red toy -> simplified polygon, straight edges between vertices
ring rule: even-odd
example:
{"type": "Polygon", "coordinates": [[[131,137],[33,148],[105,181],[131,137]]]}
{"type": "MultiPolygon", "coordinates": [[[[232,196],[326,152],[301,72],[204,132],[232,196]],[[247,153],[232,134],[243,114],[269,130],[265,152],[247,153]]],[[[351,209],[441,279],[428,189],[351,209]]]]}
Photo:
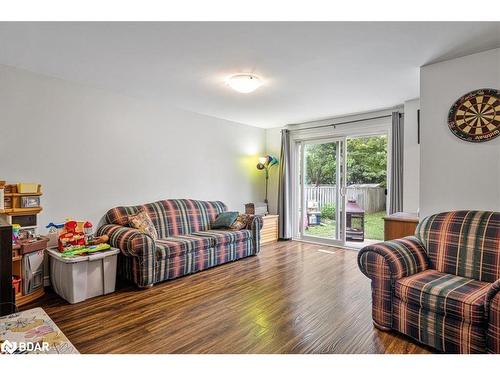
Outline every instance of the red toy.
{"type": "Polygon", "coordinates": [[[64,226],[64,232],[59,236],[58,245],[58,250],[61,252],[68,250],[73,246],[85,246],[85,236],[83,232],[77,230],[78,222],[71,220],[73,221],[67,221],[64,226]]]}

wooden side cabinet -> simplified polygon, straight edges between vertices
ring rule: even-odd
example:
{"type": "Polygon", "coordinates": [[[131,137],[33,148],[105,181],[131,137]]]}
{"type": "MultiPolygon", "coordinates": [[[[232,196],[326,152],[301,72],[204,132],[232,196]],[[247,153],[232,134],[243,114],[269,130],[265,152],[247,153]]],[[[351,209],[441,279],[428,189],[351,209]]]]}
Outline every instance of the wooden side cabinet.
{"type": "Polygon", "coordinates": [[[419,221],[417,214],[401,212],[398,212],[391,215],[384,217],[384,239],[385,241],[404,237],[414,235],[416,227],[419,221]]]}
{"type": "Polygon", "coordinates": [[[261,237],[260,241],[261,245],[277,242],[278,238],[278,221],[279,215],[267,215],[263,217],[263,226],[260,233],[261,237]]]}

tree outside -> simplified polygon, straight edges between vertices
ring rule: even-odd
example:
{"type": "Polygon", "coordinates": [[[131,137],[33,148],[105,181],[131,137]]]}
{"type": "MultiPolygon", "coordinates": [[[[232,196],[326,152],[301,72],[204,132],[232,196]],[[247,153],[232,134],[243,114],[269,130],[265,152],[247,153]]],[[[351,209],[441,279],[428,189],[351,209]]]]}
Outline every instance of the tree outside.
{"type": "MultiPolygon", "coordinates": [[[[378,183],[385,186],[387,177],[387,136],[370,136],[372,137],[351,138],[347,140],[347,185],[357,184],[378,183]]],[[[306,184],[315,186],[324,185],[334,185],[336,181],[336,143],[327,143],[325,144],[318,144],[308,145],[306,151],[306,184]]]]}
{"type": "Polygon", "coordinates": [[[376,183],[386,187],[387,171],[387,136],[371,136],[373,137],[352,138],[347,140],[347,185],[376,183]]]}
{"type": "Polygon", "coordinates": [[[325,144],[314,144],[306,146],[305,160],[306,162],[306,184],[315,186],[324,185],[334,185],[336,182],[336,143],[327,143],[325,144]]]}

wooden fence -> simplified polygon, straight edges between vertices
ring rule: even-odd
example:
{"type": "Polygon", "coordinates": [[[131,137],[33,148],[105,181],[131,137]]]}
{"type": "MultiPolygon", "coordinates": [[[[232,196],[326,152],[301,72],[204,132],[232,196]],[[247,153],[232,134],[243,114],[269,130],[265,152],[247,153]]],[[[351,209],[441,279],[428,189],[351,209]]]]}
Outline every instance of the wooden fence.
{"type": "MultiPolygon", "coordinates": [[[[358,205],[368,213],[383,211],[386,209],[386,203],[385,188],[369,185],[353,185],[347,187],[346,195],[348,200],[355,200],[358,205]]],[[[317,202],[319,210],[326,204],[331,204],[335,205],[336,199],[336,194],[337,190],[335,185],[321,185],[319,186],[306,186],[305,188],[306,202],[317,202]]]]}

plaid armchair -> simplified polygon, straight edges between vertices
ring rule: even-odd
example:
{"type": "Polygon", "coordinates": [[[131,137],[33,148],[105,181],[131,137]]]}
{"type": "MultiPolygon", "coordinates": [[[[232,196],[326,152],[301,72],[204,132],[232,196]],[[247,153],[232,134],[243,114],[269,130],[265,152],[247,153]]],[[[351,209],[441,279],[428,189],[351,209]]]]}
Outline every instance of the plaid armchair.
{"type": "Polygon", "coordinates": [[[262,226],[262,217],[249,215],[246,228],[238,231],[224,230],[212,230],[210,226],[219,213],[228,210],[224,203],[217,201],[212,202],[183,199],[167,200],[136,206],[114,208],[108,211],[105,217],[106,224],[97,229],[98,235],[108,235],[110,245],[121,250],[118,272],[120,276],[133,282],[140,287],[147,287],[159,282],[199,271],[245,257],[257,254],[260,250],[260,230],[262,226]],[[135,213],[140,209],[145,210],[151,219],[158,233],[158,239],[154,239],[148,235],[128,226],[128,215],[135,213]]]}
{"type": "Polygon", "coordinates": [[[396,330],[438,350],[451,353],[500,353],[500,213],[480,211],[456,211],[433,215],[424,219],[417,227],[415,235],[396,240],[383,242],[365,247],[358,254],[359,269],[371,279],[372,295],[372,317],[376,327],[385,330],[396,330]]]}

